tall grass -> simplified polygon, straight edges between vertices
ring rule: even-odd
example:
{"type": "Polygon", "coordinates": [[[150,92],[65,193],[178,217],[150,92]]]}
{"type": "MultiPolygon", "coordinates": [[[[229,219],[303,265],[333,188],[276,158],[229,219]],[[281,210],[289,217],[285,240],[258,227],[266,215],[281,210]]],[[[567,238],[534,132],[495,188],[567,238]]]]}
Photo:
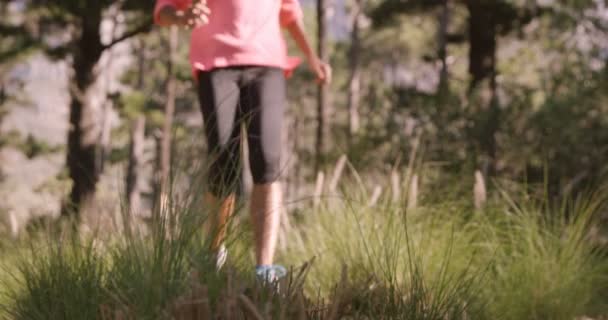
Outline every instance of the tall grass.
{"type": "MultiPolygon", "coordinates": [[[[185,201],[181,203],[170,201],[154,219],[147,233],[141,233],[126,229],[121,233],[103,234],[99,233],[84,235],[67,231],[62,234],[51,233],[43,237],[43,241],[33,240],[26,254],[19,255],[13,268],[8,270],[11,281],[3,281],[1,316],[14,320],[73,319],[208,319],[218,315],[226,319],[241,319],[253,317],[292,319],[294,314],[323,314],[323,308],[314,309],[311,300],[304,299],[300,289],[305,269],[299,270],[281,282],[279,292],[254,280],[252,263],[245,258],[232,254],[229,265],[220,272],[216,271],[215,256],[209,249],[207,237],[202,231],[207,212],[194,205],[197,201],[185,201]]],[[[234,248],[248,247],[245,243],[236,245],[232,239],[229,244],[234,248]]]]}
{"type": "Polygon", "coordinates": [[[486,244],[487,253],[494,252],[493,271],[493,281],[489,282],[487,288],[487,296],[493,302],[489,305],[494,314],[505,319],[570,319],[584,314],[607,313],[606,294],[608,287],[608,259],[605,248],[598,247],[589,236],[590,227],[598,223],[598,218],[606,204],[606,194],[595,194],[585,198],[581,197],[564,201],[561,205],[550,205],[544,201],[520,201],[516,203],[507,198],[511,204],[508,208],[480,220],[478,227],[485,235],[482,239],[486,244]]]}
{"type": "Polygon", "coordinates": [[[608,290],[608,259],[605,252],[589,239],[589,230],[605,206],[606,193],[567,201],[558,206],[530,200],[528,195],[494,197],[484,210],[477,210],[452,197],[423,197],[416,209],[409,209],[404,199],[381,199],[372,206],[363,188],[351,189],[341,196],[325,198],[317,207],[303,211],[288,233],[286,248],[279,255],[279,261],[293,267],[292,272],[279,286],[279,291],[262,286],[253,279],[249,233],[235,233],[229,241],[231,258],[226,268],[218,273],[202,227],[207,212],[202,212],[198,200],[170,201],[145,234],[125,229],[115,233],[49,235],[26,242],[29,249],[13,256],[0,276],[2,317],[15,320],[63,319],[210,319],[215,315],[225,319],[324,319],[356,318],[378,319],[573,319],[578,316],[607,313],[605,294],[608,290]]]}
{"type": "Polygon", "coordinates": [[[472,265],[475,255],[470,234],[456,230],[462,217],[445,215],[439,208],[418,209],[414,212],[407,212],[404,203],[384,201],[379,205],[369,206],[365,193],[354,197],[339,197],[329,198],[320,209],[305,216],[298,231],[293,233],[289,248],[285,254],[285,259],[295,261],[315,257],[308,281],[307,290],[312,294],[318,290],[324,295],[331,294],[336,286],[340,287],[340,274],[346,270],[350,285],[345,289],[346,295],[341,298],[348,302],[344,307],[345,315],[374,317],[381,315],[403,319],[487,319],[481,287],[488,267],[472,265]]]}
{"type": "Polygon", "coordinates": [[[16,264],[12,287],[7,288],[5,294],[12,300],[9,307],[4,309],[10,319],[93,319],[97,316],[99,304],[106,300],[103,290],[104,275],[107,267],[105,260],[93,249],[92,242],[82,243],[78,240],[71,239],[68,244],[61,242],[51,243],[43,247],[32,248],[30,254],[21,258],[16,264]]]}
{"type": "Polygon", "coordinates": [[[286,258],[295,261],[316,257],[306,288],[311,294],[320,289],[323,294],[330,294],[338,281],[342,266],[347,266],[349,278],[359,285],[351,291],[355,305],[351,307],[361,314],[380,314],[403,315],[408,319],[573,319],[578,316],[608,313],[606,294],[608,287],[608,258],[606,250],[597,246],[589,237],[591,227],[598,224],[598,216],[606,207],[608,194],[600,192],[588,196],[565,200],[561,206],[550,205],[544,200],[534,201],[526,194],[513,198],[505,194],[497,197],[484,210],[478,211],[458,201],[424,203],[416,210],[408,212],[403,204],[386,201],[371,208],[364,192],[353,198],[352,188],[350,194],[328,199],[320,209],[305,215],[297,233],[293,232],[286,258]]]}

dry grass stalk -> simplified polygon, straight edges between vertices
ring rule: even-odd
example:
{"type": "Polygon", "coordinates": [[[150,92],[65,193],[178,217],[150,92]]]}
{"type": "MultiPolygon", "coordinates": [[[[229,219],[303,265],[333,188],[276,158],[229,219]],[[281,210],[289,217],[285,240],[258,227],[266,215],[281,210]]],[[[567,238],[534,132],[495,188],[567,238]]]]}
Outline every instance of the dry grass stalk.
{"type": "Polygon", "coordinates": [[[197,271],[192,271],[190,275],[190,284],[191,288],[190,292],[181,297],[172,305],[171,310],[172,319],[179,320],[200,320],[213,319],[209,301],[208,291],[206,287],[200,284],[199,279],[199,275],[197,271]]]}
{"type": "Polygon", "coordinates": [[[487,200],[487,191],[485,181],[482,173],[478,170],[475,173],[474,196],[474,205],[476,209],[481,209],[485,204],[487,200]]]}
{"type": "Polygon", "coordinates": [[[130,315],[129,316],[130,312],[120,309],[113,308],[105,304],[100,306],[100,310],[101,318],[103,320],[132,320],[136,318],[130,315]]]}
{"type": "Polygon", "coordinates": [[[373,192],[371,198],[370,196],[369,204],[367,204],[371,207],[376,205],[379,200],[382,193],[382,187],[378,185],[376,185],[373,192]]]}
{"type": "Polygon", "coordinates": [[[347,274],[347,266],[343,265],[341,273],[341,277],[335,292],[334,300],[331,307],[330,306],[330,311],[327,318],[328,320],[339,319],[339,314],[340,306],[342,302],[342,296],[346,293],[348,281],[347,274]]]}
{"type": "Polygon", "coordinates": [[[13,212],[11,211],[8,215],[8,223],[10,228],[11,236],[14,240],[18,238],[20,229],[18,220],[17,219],[17,215],[13,212]]]}
{"type": "Polygon", "coordinates": [[[306,313],[305,303],[305,299],[303,294],[302,292],[298,292],[296,298],[296,302],[299,307],[300,305],[300,308],[298,308],[298,312],[297,319],[304,320],[308,319],[309,318],[306,313]]]}
{"type": "Polygon", "coordinates": [[[408,195],[408,198],[407,209],[410,210],[416,209],[418,206],[419,184],[419,178],[417,174],[413,174],[410,184],[408,195]]]}
{"type": "Polygon", "coordinates": [[[284,228],[286,232],[291,232],[292,228],[293,229],[290,219],[289,214],[288,214],[286,209],[282,206],[279,210],[281,210],[281,224],[283,228],[284,228]]]}
{"type": "Polygon", "coordinates": [[[241,304],[248,314],[257,320],[263,320],[264,318],[259,312],[255,306],[248,297],[242,294],[240,294],[238,298],[241,303],[241,304]]]}
{"type": "Polygon", "coordinates": [[[314,203],[313,203],[315,208],[317,208],[320,203],[324,185],[324,181],[325,177],[323,172],[318,172],[315,186],[314,195],[314,203]]]}
{"type": "Polygon", "coordinates": [[[225,300],[223,304],[224,306],[224,315],[226,319],[233,319],[233,313],[232,313],[234,306],[235,308],[234,301],[233,290],[234,282],[233,275],[232,273],[228,273],[227,280],[227,282],[225,294],[225,300]]]}
{"type": "Polygon", "coordinates": [[[399,201],[401,193],[401,187],[400,174],[397,170],[393,169],[390,176],[391,181],[392,197],[392,201],[395,203],[399,201]]]}
{"type": "Polygon", "coordinates": [[[339,159],[334,170],[329,186],[329,190],[330,192],[334,192],[337,188],[340,179],[343,173],[347,160],[348,160],[346,155],[342,155],[339,159]]]}
{"type": "Polygon", "coordinates": [[[287,238],[287,234],[291,234],[293,233],[293,229],[288,212],[285,207],[284,203],[282,203],[278,210],[280,210],[280,215],[281,217],[280,222],[280,226],[279,245],[283,251],[286,249],[287,238]]]}
{"type": "Polygon", "coordinates": [[[419,130],[412,143],[412,147],[408,162],[406,174],[405,179],[405,181],[410,181],[411,177],[412,176],[414,172],[414,168],[418,152],[419,146],[420,146],[421,134],[419,130]]]}

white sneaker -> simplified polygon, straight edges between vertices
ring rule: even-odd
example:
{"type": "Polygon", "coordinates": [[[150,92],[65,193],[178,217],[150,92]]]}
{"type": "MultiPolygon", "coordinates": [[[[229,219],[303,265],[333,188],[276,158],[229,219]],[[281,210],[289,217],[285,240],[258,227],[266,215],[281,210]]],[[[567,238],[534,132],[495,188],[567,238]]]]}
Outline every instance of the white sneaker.
{"type": "Polygon", "coordinates": [[[216,254],[216,269],[217,271],[221,270],[225,263],[226,263],[228,252],[225,246],[225,245],[222,244],[219,248],[216,254]]]}
{"type": "Polygon", "coordinates": [[[266,284],[270,284],[278,282],[279,280],[287,275],[287,271],[286,268],[280,265],[267,265],[265,266],[257,266],[255,270],[256,276],[260,281],[266,284]]]}

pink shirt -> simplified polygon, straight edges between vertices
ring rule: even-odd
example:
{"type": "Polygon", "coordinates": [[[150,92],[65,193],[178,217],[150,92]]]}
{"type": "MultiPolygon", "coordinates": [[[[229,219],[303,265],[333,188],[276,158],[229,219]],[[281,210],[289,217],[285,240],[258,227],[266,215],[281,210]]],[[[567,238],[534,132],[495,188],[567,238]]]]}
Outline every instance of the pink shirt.
{"type": "MultiPolygon", "coordinates": [[[[287,47],[280,28],[302,18],[302,10],[297,0],[206,0],[211,11],[208,24],[194,29],[191,36],[190,61],[194,70],[210,70],[214,68],[242,65],[254,65],[276,67],[284,69],[289,72],[299,64],[299,59],[287,57],[287,47]]],[[[155,22],[159,24],[159,11],[163,6],[170,5],[181,10],[185,10],[192,4],[192,0],[157,0],[154,14],[155,22]]]]}

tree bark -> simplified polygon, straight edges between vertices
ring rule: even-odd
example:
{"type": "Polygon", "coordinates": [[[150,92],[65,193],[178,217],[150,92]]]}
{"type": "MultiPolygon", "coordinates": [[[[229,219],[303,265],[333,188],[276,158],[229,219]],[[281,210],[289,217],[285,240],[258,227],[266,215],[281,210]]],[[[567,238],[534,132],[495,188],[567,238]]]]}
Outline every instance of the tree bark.
{"type": "Polygon", "coordinates": [[[481,116],[477,121],[475,132],[477,136],[475,140],[478,141],[480,150],[487,160],[477,164],[483,167],[483,172],[489,175],[494,175],[497,152],[496,134],[499,128],[500,112],[497,94],[496,71],[497,27],[497,17],[500,13],[498,4],[494,1],[476,0],[468,0],[467,5],[469,12],[469,38],[470,43],[469,62],[469,71],[471,78],[469,86],[469,95],[475,92],[479,92],[482,98],[483,109],[479,111],[481,116]]]}
{"type": "Polygon", "coordinates": [[[4,79],[0,78],[0,124],[4,115],[4,111],[2,108],[7,99],[6,91],[5,90],[4,79]]]}
{"type": "Polygon", "coordinates": [[[441,64],[440,76],[439,89],[439,93],[442,95],[449,91],[449,70],[447,60],[447,43],[449,23],[450,13],[450,4],[449,0],[442,0],[441,8],[439,14],[438,18],[439,22],[438,35],[438,56],[440,60],[441,64]]]}
{"type": "MultiPolygon", "coordinates": [[[[327,150],[327,142],[329,131],[330,103],[329,90],[328,86],[319,86],[317,100],[317,121],[316,144],[316,159],[315,163],[316,171],[320,168],[322,159],[327,150]]],[[[320,59],[327,62],[329,57],[328,38],[328,25],[329,19],[328,14],[329,12],[330,0],[317,0],[317,34],[318,46],[317,51],[320,59]]]]}
{"type": "MultiPolygon", "coordinates": [[[[79,31],[73,43],[69,48],[72,58],[72,67],[73,73],[70,83],[70,111],[66,161],[70,177],[73,182],[68,202],[63,206],[61,214],[65,217],[72,217],[78,220],[84,211],[92,207],[94,201],[97,183],[101,174],[103,165],[102,149],[103,128],[101,119],[103,110],[102,102],[105,97],[95,97],[98,93],[95,86],[98,80],[98,63],[105,50],[126,39],[148,30],[151,23],[147,23],[141,27],[127,33],[107,46],[102,43],[100,31],[102,22],[102,15],[105,8],[104,3],[95,1],[87,3],[86,16],[80,24],[73,26],[79,31]]],[[[79,7],[73,7],[74,11],[70,13],[76,16],[82,16],[79,7]]]]}
{"type": "Polygon", "coordinates": [[[362,16],[363,4],[363,0],[354,0],[352,10],[352,18],[351,45],[349,55],[350,74],[349,78],[348,91],[349,128],[349,140],[352,144],[352,140],[359,130],[360,126],[360,118],[359,114],[361,82],[360,53],[361,49],[360,36],[360,21],[362,16]]]}
{"type": "Polygon", "coordinates": [[[136,86],[138,90],[143,90],[144,86],[144,82],[146,66],[146,45],[144,40],[140,38],[138,42],[137,43],[137,50],[138,68],[138,72],[137,77],[136,86]]]}
{"type": "MultiPolygon", "coordinates": [[[[489,79],[491,83],[495,83],[496,65],[496,50],[497,46],[496,35],[497,28],[496,21],[496,6],[493,1],[477,0],[468,0],[467,5],[469,13],[469,38],[470,43],[469,60],[469,72],[471,76],[471,81],[469,87],[469,91],[473,91],[484,80],[489,79]]],[[[495,86],[490,87],[495,89],[495,86]]]]}
{"type": "MultiPolygon", "coordinates": [[[[146,118],[143,113],[131,122],[131,134],[129,156],[126,178],[126,190],[128,209],[127,223],[131,223],[132,215],[140,213],[141,207],[141,197],[143,180],[141,174],[141,169],[144,163],[145,128],[146,122],[146,118]]],[[[146,71],[145,58],[145,52],[146,48],[144,39],[138,39],[135,44],[136,55],[138,60],[137,71],[137,79],[135,87],[139,92],[144,89],[144,79],[146,71]]]]}
{"type": "Polygon", "coordinates": [[[173,122],[175,108],[176,88],[176,84],[174,72],[175,66],[175,62],[178,40],[178,31],[177,27],[171,27],[168,44],[168,49],[169,59],[167,63],[167,75],[168,77],[166,85],[166,101],[163,126],[162,130],[161,147],[160,174],[160,196],[161,204],[168,195],[170,179],[171,157],[171,146],[173,122]]]}
{"type": "Polygon", "coordinates": [[[69,204],[62,209],[62,216],[74,216],[78,219],[82,210],[91,207],[94,197],[101,170],[98,155],[100,151],[101,127],[99,117],[101,106],[92,99],[93,89],[97,77],[96,67],[103,51],[99,29],[101,22],[101,11],[92,10],[90,15],[84,21],[81,27],[81,33],[76,43],[76,47],[73,59],[73,77],[71,81],[70,128],[68,135],[67,165],[70,177],[73,182],[69,204]]]}
{"type": "Polygon", "coordinates": [[[141,169],[144,164],[144,160],[145,126],[146,121],[145,116],[142,115],[133,121],[131,135],[128,169],[127,168],[126,190],[128,205],[129,219],[133,214],[137,214],[141,208],[141,199],[142,177],[140,174],[141,169]]]}

